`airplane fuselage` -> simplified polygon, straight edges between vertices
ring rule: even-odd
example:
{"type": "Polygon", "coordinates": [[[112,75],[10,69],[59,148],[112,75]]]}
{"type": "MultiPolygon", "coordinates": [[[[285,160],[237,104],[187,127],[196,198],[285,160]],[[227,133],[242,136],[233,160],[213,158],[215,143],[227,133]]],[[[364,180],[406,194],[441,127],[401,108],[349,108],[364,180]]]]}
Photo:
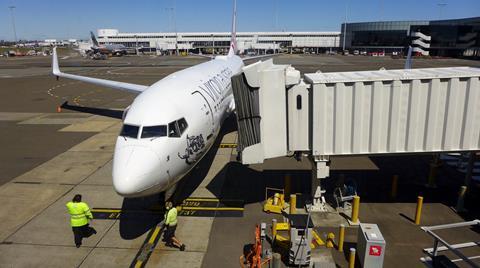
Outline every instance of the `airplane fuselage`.
{"type": "Polygon", "coordinates": [[[213,60],[176,72],[155,83],[136,97],[131,106],[126,109],[124,116],[124,126],[116,142],[113,164],[113,182],[115,190],[121,195],[127,197],[136,197],[149,195],[165,191],[173,186],[198,163],[214,143],[223,122],[234,109],[234,103],[231,82],[231,77],[240,72],[244,62],[237,56],[232,56],[219,56],[213,60]]]}

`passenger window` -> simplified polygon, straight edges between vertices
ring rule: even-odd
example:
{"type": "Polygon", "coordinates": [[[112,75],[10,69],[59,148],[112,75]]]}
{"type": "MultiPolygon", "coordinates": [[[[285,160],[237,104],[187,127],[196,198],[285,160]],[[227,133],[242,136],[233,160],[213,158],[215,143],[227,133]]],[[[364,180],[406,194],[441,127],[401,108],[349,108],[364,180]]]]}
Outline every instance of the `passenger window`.
{"type": "Polygon", "coordinates": [[[129,125],[125,124],[123,127],[121,132],[120,135],[121,136],[127,137],[134,138],[136,139],[138,136],[139,127],[137,126],[129,125]]]}
{"type": "Polygon", "coordinates": [[[180,137],[180,130],[179,132],[177,121],[174,121],[168,124],[169,137],[180,137]]]}
{"type": "Polygon", "coordinates": [[[158,125],[160,126],[144,126],[142,130],[141,138],[147,138],[160,137],[167,136],[167,126],[163,125],[158,125]]]}
{"type": "Polygon", "coordinates": [[[185,119],[183,118],[182,118],[178,120],[178,124],[181,136],[184,132],[188,127],[188,125],[185,119]]]}

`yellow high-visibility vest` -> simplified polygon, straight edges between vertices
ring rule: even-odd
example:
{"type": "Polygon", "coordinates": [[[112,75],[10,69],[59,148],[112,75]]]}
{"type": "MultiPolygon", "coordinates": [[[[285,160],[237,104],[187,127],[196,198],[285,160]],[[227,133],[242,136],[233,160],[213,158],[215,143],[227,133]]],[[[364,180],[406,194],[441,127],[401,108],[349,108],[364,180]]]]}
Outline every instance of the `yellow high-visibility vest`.
{"type": "Polygon", "coordinates": [[[173,206],[165,215],[165,224],[170,226],[174,226],[177,225],[177,209],[174,207],[173,206]]]}
{"type": "Polygon", "coordinates": [[[66,206],[71,217],[71,221],[70,222],[72,227],[76,227],[81,226],[88,224],[89,219],[93,219],[93,216],[87,204],[83,202],[80,202],[76,203],[71,201],[66,204],[66,206]]]}

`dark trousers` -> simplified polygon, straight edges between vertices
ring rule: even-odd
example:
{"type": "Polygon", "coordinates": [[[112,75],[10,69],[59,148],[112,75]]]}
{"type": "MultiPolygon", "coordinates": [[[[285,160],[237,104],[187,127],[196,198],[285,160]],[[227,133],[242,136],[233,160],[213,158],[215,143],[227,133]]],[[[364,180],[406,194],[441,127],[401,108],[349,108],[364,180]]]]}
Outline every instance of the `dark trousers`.
{"type": "Polygon", "coordinates": [[[168,243],[173,243],[173,242],[172,238],[175,237],[175,231],[177,226],[175,225],[173,226],[167,226],[164,232],[164,241],[168,243]]]}
{"type": "Polygon", "coordinates": [[[75,244],[77,247],[81,245],[82,243],[82,238],[86,237],[90,237],[92,234],[96,233],[96,230],[93,228],[88,225],[90,224],[86,224],[86,225],[76,227],[72,227],[72,230],[74,234],[74,238],[75,244]]]}

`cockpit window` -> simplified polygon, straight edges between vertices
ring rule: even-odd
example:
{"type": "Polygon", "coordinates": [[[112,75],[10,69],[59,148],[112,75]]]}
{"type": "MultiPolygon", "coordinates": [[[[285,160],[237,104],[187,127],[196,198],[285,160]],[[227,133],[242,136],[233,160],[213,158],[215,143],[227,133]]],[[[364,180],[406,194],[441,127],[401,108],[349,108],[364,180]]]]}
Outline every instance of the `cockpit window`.
{"type": "Polygon", "coordinates": [[[181,135],[178,126],[177,121],[174,121],[170,123],[169,122],[168,127],[169,137],[180,137],[181,135]]]}
{"type": "Polygon", "coordinates": [[[167,136],[167,126],[165,125],[160,125],[158,126],[144,126],[142,130],[141,138],[147,138],[160,137],[167,136]]]}
{"type": "Polygon", "coordinates": [[[178,124],[179,128],[181,134],[183,134],[183,133],[188,127],[188,125],[185,119],[183,118],[182,118],[178,120],[178,124]]]}
{"type": "Polygon", "coordinates": [[[120,135],[121,136],[133,138],[137,139],[136,138],[138,137],[139,127],[137,126],[129,125],[125,124],[123,127],[121,132],[120,135]]]}

